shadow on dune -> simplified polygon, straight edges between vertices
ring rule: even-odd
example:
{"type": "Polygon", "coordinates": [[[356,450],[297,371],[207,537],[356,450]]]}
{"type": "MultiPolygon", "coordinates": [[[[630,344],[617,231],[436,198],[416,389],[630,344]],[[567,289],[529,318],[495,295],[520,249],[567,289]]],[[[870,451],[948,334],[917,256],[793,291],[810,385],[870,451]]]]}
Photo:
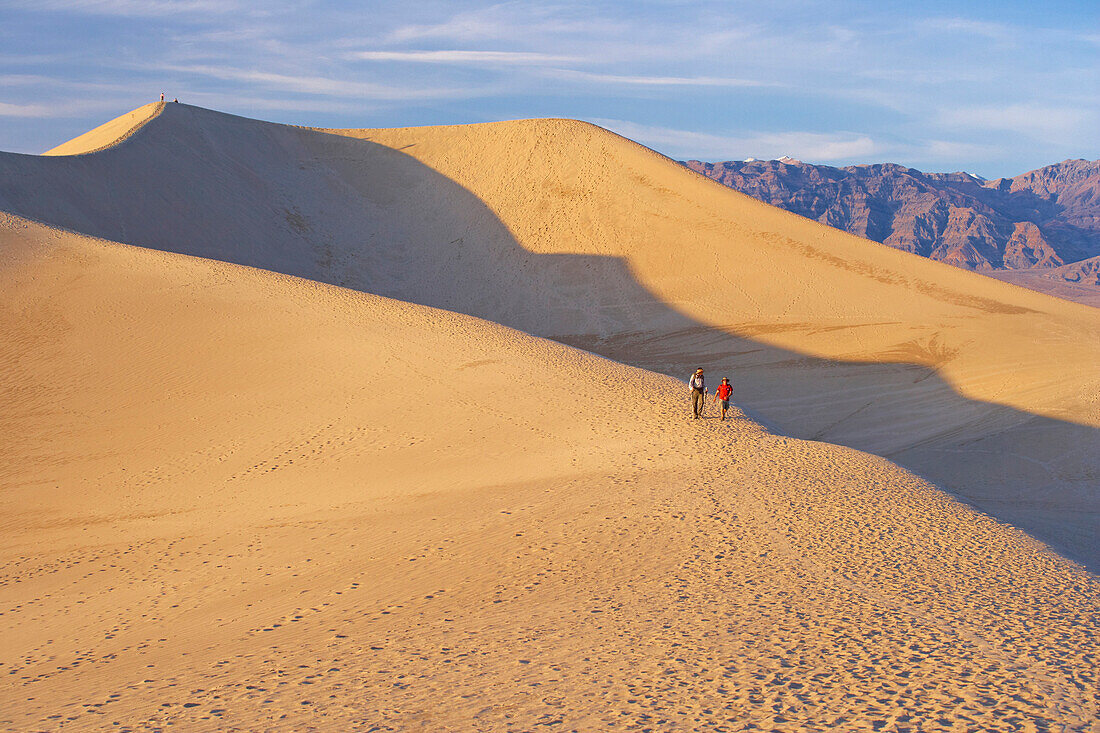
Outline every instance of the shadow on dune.
{"type": "MultiPolygon", "coordinates": [[[[735,401],[773,430],[792,436],[831,442],[882,455],[956,493],[986,511],[1043,539],[1096,572],[1100,571],[1100,504],[1096,488],[1100,469],[1100,430],[964,398],[928,367],[902,363],[860,363],[817,358],[763,343],[758,334],[720,329],[695,322],[655,296],[636,280],[625,261],[612,257],[534,253],[521,247],[507,228],[473,193],[405,153],[365,140],[253,121],[171,104],[166,112],[119,147],[84,156],[50,158],[0,153],[0,210],[93,236],[161,250],[237,263],[477,316],[574,345],[623,362],[684,378],[695,365],[708,368],[712,377],[730,376],[735,384],[735,401]]],[[[693,429],[687,420],[669,429],[693,429]]]]}

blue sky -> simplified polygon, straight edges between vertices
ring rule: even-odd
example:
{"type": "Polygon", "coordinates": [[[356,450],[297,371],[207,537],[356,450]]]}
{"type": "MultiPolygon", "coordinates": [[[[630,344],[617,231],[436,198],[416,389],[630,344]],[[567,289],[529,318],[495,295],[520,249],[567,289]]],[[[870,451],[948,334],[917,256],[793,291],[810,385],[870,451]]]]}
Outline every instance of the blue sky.
{"type": "Polygon", "coordinates": [[[674,157],[713,160],[790,157],[834,165],[891,161],[933,171],[965,170],[991,178],[1020,173],[1064,158],[1100,158],[1100,2],[1069,2],[866,2],[777,0],[773,2],[436,2],[244,2],[234,0],[0,0],[0,150],[38,153],[160,95],[232,113],[293,124],[366,127],[461,123],[532,117],[575,117],[600,124],[674,157]]]}

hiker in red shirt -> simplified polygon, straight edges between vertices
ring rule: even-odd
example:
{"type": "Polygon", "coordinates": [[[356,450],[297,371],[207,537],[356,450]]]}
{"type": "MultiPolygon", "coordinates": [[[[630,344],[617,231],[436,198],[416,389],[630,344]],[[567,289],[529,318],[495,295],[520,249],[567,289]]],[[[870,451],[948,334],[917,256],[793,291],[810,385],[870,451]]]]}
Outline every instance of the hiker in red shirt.
{"type": "Polygon", "coordinates": [[[721,384],[716,388],[714,400],[716,402],[721,399],[721,415],[720,419],[724,421],[729,405],[729,400],[732,393],[732,387],[729,383],[728,378],[723,378],[721,384]]]}

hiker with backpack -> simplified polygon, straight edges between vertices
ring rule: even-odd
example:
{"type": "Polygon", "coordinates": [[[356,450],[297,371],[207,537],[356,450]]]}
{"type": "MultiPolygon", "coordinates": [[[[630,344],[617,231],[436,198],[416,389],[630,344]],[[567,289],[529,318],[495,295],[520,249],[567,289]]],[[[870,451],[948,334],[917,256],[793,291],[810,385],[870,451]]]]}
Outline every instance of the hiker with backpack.
{"type": "Polygon", "coordinates": [[[732,385],[730,385],[728,378],[723,378],[721,383],[716,389],[714,396],[714,402],[721,400],[721,415],[720,420],[724,420],[729,406],[729,402],[732,391],[732,385]]]}
{"type": "Polygon", "coordinates": [[[689,384],[691,391],[691,395],[694,419],[698,419],[705,408],[705,396],[707,393],[704,376],[702,368],[698,368],[689,380],[689,384]]]}

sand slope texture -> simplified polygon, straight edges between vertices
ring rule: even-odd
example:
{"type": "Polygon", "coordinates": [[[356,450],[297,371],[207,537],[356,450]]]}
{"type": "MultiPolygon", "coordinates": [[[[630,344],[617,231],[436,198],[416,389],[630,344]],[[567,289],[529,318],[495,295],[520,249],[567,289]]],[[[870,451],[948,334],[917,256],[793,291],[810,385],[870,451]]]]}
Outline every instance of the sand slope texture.
{"type": "Polygon", "coordinates": [[[0,730],[380,730],[1100,730],[1097,672],[1100,568],[1100,311],[984,278],[849,236],[739,195],[611,132],[569,120],[540,120],[441,128],[323,131],[263,123],[178,104],[145,106],[40,156],[0,156],[0,416],[0,730]],[[736,383],[734,421],[689,420],[683,378],[698,363],[736,383]]]}
{"type": "MultiPolygon", "coordinates": [[[[591,125],[565,120],[534,120],[454,127],[323,132],[261,122],[170,103],[120,144],[89,154],[61,157],[0,154],[0,210],[128,244],[235,262],[481,317],[681,378],[697,364],[734,379],[737,403],[777,432],[854,447],[889,458],[1050,543],[1095,569],[1100,567],[1100,312],[876,245],[755,201],[695,174],[658,154],[591,125]]],[[[121,133],[156,111],[145,108],[112,125],[121,133]]],[[[75,149],[103,145],[102,134],[75,149]]]]}
{"type": "Polygon", "coordinates": [[[9,730],[538,730],[1097,730],[1099,580],[1023,533],[977,512],[885,459],[843,447],[773,436],[736,411],[733,422],[684,421],[684,383],[477,319],[256,270],[98,241],[5,216],[0,222],[0,417],[8,444],[0,459],[3,529],[0,544],[0,727],[9,730]]]}

